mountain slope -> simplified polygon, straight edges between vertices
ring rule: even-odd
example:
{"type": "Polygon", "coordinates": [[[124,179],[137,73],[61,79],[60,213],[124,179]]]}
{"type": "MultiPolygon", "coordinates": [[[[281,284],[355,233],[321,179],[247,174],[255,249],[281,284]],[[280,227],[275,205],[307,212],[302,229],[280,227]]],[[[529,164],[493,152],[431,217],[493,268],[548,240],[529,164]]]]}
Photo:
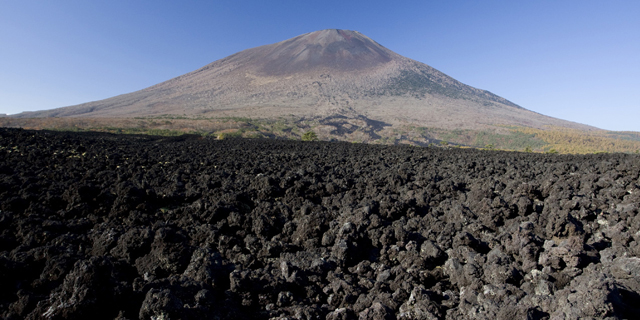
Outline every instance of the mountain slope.
{"type": "Polygon", "coordinates": [[[121,117],[157,116],[166,114],[213,117],[230,116],[247,116],[265,118],[273,118],[289,115],[300,117],[328,117],[332,115],[343,115],[349,117],[364,117],[392,124],[404,124],[411,123],[429,127],[478,129],[498,124],[539,128],[548,125],[586,130],[595,128],[534,113],[492,93],[468,86],[427,65],[397,54],[358,32],[332,29],[313,32],[277,43],[248,49],[214,62],[197,70],[142,90],[99,101],[45,111],[22,113],[16,117],[121,117]]]}

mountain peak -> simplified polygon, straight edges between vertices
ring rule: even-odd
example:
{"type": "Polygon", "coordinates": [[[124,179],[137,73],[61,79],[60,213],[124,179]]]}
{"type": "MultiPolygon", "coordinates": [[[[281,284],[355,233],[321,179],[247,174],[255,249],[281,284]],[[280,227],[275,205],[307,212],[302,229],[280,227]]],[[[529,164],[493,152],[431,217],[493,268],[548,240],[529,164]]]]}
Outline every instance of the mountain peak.
{"type": "Polygon", "coordinates": [[[307,42],[325,46],[335,42],[352,42],[354,38],[357,39],[366,41],[373,42],[371,39],[356,31],[339,29],[325,29],[323,30],[316,31],[301,35],[293,39],[299,38],[303,39],[307,42]]]}
{"type": "Polygon", "coordinates": [[[371,39],[356,31],[336,29],[327,29],[301,35],[294,38],[270,45],[257,48],[260,52],[251,52],[261,56],[262,73],[269,75],[280,75],[304,72],[321,69],[329,69],[333,71],[346,72],[371,68],[391,61],[396,54],[380,45],[371,39]]]}

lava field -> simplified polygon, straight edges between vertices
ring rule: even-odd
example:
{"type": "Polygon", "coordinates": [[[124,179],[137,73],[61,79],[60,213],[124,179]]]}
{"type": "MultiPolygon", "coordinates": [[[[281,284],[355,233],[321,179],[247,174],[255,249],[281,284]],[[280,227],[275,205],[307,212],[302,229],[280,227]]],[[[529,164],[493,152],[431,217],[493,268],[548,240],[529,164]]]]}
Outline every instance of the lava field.
{"type": "Polygon", "coordinates": [[[0,316],[4,319],[521,319],[639,319],[640,310],[640,156],[624,154],[563,155],[341,143],[245,139],[216,140],[199,136],[161,137],[0,129],[0,316]]]}

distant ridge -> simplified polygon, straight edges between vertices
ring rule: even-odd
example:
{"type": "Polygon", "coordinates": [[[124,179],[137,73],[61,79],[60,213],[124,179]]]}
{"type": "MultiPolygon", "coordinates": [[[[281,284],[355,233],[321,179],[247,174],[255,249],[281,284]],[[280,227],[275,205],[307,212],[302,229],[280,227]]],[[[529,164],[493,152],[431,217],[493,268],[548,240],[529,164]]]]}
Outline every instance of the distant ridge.
{"type": "Polygon", "coordinates": [[[278,43],[248,49],[219,60],[194,71],[142,90],[102,100],[51,110],[21,113],[13,117],[81,117],[85,118],[116,117],[126,118],[165,115],[201,116],[206,117],[239,116],[263,118],[275,118],[283,116],[306,117],[327,117],[339,115],[351,118],[363,117],[390,124],[414,124],[427,127],[451,129],[481,129],[497,125],[542,128],[548,125],[591,131],[596,128],[539,114],[525,109],[493,93],[466,85],[425,64],[402,56],[386,48],[357,31],[329,29],[304,34],[278,43]]]}

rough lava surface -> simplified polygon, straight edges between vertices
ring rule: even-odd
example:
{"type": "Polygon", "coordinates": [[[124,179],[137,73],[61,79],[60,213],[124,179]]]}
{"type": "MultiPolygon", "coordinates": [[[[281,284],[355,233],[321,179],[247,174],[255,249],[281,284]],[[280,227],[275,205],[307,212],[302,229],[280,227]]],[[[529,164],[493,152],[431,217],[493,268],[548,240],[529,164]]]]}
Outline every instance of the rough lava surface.
{"type": "Polygon", "coordinates": [[[486,319],[632,319],[640,315],[640,158],[636,155],[610,154],[575,156],[337,143],[239,139],[217,141],[196,136],[166,137],[108,135],[101,133],[65,133],[1,129],[0,134],[0,315],[4,319],[486,319]]]}

